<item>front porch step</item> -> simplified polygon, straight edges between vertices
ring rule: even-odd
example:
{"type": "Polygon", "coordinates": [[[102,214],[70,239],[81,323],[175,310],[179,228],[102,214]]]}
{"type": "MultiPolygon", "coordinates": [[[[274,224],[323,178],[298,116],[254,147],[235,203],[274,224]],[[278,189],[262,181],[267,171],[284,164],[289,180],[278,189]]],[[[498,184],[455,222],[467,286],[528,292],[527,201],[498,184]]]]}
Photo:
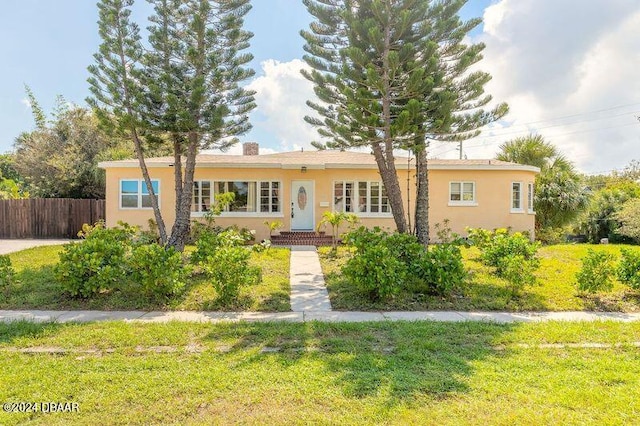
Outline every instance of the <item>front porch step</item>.
{"type": "Polygon", "coordinates": [[[273,245],[284,246],[302,245],[319,246],[327,246],[332,244],[332,237],[325,234],[324,232],[318,233],[311,231],[295,231],[287,232],[285,231],[271,237],[271,242],[273,245]]]}

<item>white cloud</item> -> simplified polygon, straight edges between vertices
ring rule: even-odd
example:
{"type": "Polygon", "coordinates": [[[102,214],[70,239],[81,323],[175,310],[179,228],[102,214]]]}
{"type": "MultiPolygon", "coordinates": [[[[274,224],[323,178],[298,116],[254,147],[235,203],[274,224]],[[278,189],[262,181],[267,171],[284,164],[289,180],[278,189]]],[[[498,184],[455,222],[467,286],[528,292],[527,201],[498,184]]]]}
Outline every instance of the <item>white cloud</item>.
{"type": "MultiPolygon", "coordinates": [[[[622,167],[634,158],[640,158],[640,125],[634,115],[640,115],[640,81],[637,70],[640,63],[640,10],[635,2],[626,0],[611,0],[607,2],[579,2],[564,0],[501,0],[485,10],[484,32],[478,39],[488,45],[479,66],[494,77],[486,89],[498,101],[506,101],[510,107],[507,128],[494,127],[483,133],[482,137],[466,142],[465,152],[471,157],[491,157],[501,142],[536,131],[556,145],[584,171],[594,172],[622,167]]],[[[449,152],[447,156],[455,156],[458,152],[449,152]]]]}
{"type": "Polygon", "coordinates": [[[274,60],[268,60],[261,63],[264,74],[251,82],[246,88],[257,91],[255,96],[257,107],[252,117],[252,122],[255,128],[253,134],[268,133],[274,136],[278,149],[284,151],[311,148],[311,142],[319,138],[316,130],[304,121],[304,116],[313,112],[306,106],[306,101],[315,97],[312,84],[302,76],[300,70],[309,67],[301,60],[295,59],[289,62],[281,62],[274,60]]]}
{"type": "Polygon", "coordinates": [[[20,100],[20,103],[24,105],[26,109],[30,109],[31,107],[31,103],[28,98],[24,98],[20,100]]]}

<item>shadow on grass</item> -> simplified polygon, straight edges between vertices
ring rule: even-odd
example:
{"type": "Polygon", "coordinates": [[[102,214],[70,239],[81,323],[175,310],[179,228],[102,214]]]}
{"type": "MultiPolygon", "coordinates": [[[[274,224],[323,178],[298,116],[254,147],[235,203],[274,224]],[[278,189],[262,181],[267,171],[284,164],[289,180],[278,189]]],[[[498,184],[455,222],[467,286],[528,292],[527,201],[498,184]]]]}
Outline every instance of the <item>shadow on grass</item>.
{"type": "Polygon", "coordinates": [[[11,343],[19,339],[26,338],[31,338],[35,339],[49,334],[58,332],[67,327],[68,327],[68,324],[52,323],[35,323],[27,321],[13,321],[15,322],[5,323],[0,322],[0,344],[11,343]]]}
{"type": "MultiPolygon", "coordinates": [[[[322,376],[328,378],[341,389],[344,395],[352,398],[383,397],[388,405],[397,405],[421,396],[437,399],[448,398],[451,394],[468,392],[467,378],[474,374],[473,362],[501,355],[492,345],[503,334],[511,331],[519,325],[502,325],[482,323],[437,323],[433,322],[359,323],[343,323],[337,324],[312,322],[301,324],[249,324],[217,325],[205,339],[212,341],[229,342],[228,351],[232,354],[250,351],[249,355],[242,358],[233,368],[248,367],[256,363],[264,363],[266,357],[270,357],[284,368],[292,367],[303,361],[321,365],[322,376]]],[[[312,376],[305,380],[314,380],[312,376]]]]}
{"type": "Polygon", "coordinates": [[[604,312],[629,312],[638,311],[638,306],[640,306],[640,292],[631,290],[620,291],[622,292],[612,293],[578,295],[579,298],[583,300],[585,310],[604,312]]]}

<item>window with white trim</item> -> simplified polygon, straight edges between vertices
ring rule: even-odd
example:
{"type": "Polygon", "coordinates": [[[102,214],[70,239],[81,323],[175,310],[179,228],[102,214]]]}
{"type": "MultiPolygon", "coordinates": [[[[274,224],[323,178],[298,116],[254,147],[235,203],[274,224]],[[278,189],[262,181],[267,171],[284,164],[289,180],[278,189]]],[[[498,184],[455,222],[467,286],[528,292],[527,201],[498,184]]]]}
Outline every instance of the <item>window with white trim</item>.
{"type": "Polygon", "coordinates": [[[522,194],[522,182],[512,182],[511,199],[511,212],[523,212],[523,207],[522,203],[523,199],[522,194]]]}
{"type": "Polygon", "coordinates": [[[280,182],[260,182],[260,213],[280,213],[280,182]]]}
{"type": "Polygon", "coordinates": [[[277,181],[194,181],[192,204],[191,209],[192,213],[202,213],[208,211],[215,200],[215,195],[230,192],[234,194],[234,201],[229,205],[224,207],[223,212],[232,213],[248,213],[252,214],[263,213],[281,213],[281,183],[277,181]]]}
{"type": "MultiPolygon", "coordinates": [[[[148,209],[152,208],[151,197],[149,194],[145,181],[142,179],[124,179],[120,181],[120,209],[148,209]]],[[[151,181],[154,193],[155,193],[158,199],[158,203],[160,203],[160,193],[159,180],[153,178],[151,181]]]]}
{"type": "Polygon", "coordinates": [[[473,205],[476,203],[475,196],[475,182],[465,181],[458,181],[454,182],[450,182],[449,195],[449,204],[456,205],[473,205]]]}
{"type": "Polygon", "coordinates": [[[356,181],[352,182],[346,181],[335,181],[333,189],[333,209],[339,212],[365,214],[390,214],[391,210],[388,197],[386,191],[382,182],[374,181],[356,181]]]}
{"type": "Polygon", "coordinates": [[[534,183],[528,183],[528,212],[530,213],[534,213],[534,192],[535,186],[534,188],[534,183]]]}
{"type": "Polygon", "coordinates": [[[212,201],[211,181],[198,180],[193,182],[193,194],[191,210],[193,212],[207,212],[210,210],[212,201]]]}

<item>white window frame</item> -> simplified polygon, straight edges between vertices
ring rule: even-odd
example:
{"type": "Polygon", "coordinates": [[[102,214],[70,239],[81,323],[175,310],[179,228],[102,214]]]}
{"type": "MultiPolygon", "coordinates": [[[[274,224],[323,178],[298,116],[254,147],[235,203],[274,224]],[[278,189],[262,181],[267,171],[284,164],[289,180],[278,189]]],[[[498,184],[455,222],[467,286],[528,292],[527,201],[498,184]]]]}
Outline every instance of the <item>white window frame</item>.
{"type": "Polygon", "coordinates": [[[283,189],[281,181],[271,180],[263,180],[257,182],[256,197],[257,195],[257,211],[262,214],[269,215],[283,215],[282,208],[282,199],[283,189]],[[269,193],[268,197],[269,201],[268,206],[268,212],[261,212],[262,202],[262,196],[261,192],[263,183],[268,184],[268,189],[269,193]],[[277,182],[278,190],[278,206],[277,204],[278,210],[277,212],[273,212],[273,205],[272,201],[273,197],[273,184],[277,182]]]}
{"type": "MultiPolygon", "coordinates": [[[[256,201],[256,212],[232,212],[223,210],[218,217],[243,218],[284,218],[283,210],[283,186],[282,181],[275,179],[258,180],[227,178],[211,179],[212,180],[201,179],[211,183],[211,188],[212,206],[215,201],[216,189],[218,183],[225,182],[239,182],[256,183],[256,201]],[[277,182],[279,187],[278,204],[279,202],[279,212],[260,212],[260,185],[262,182],[266,182],[270,183],[277,182]]],[[[191,212],[191,217],[196,218],[205,216],[207,212],[191,212]]]]}
{"type": "MultiPolygon", "coordinates": [[[[192,211],[191,214],[201,214],[203,215],[207,213],[207,211],[202,211],[202,183],[209,183],[210,199],[210,206],[209,211],[213,206],[215,202],[214,193],[214,185],[213,187],[214,182],[212,180],[200,179],[196,179],[194,182],[194,190],[195,188],[195,184],[199,182],[198,189],[198,201],[197,205],[198,207],[198,211],[192,211]]],[[[192,206],[193,204],[193,192],[192,194],[192,206]]]]}
{"type": "Polygon", "coordinates": [[[450,181],[448,185],[449,188],[448,193],[448,206],[478,206],[476,195],[476,181],[450,181]],[[473,200],[462,200],[464,196],[464,184],[472,184],[473,188],[473,200]],[[461,200],[451,200],[452,194],[452,184],[460,184],[460,194],[461,200]]]}
{"type": "Polygon", "coordinates": [[[523,186],[522,182],[515,181],[511,183],[510,190],[511,194],[510,201],[510,209],[511,213],[524,213],[524,207],[523,186]],[[518,193],[519,195],[518,199],[519,203],[519,208],[513,208],[515,199],[514,196],[514,185],[519,185],[519,189],[518,193]]]}
{"type": "Polygon", "coordinates": [[[535,214],[534,207],[534,195],[535,185],[533,182],[529,182],[527,186],[528,190],[527,207],[529,215],[530,214],[535,214]]]}
{"type": "MultiPolygon", "coordinates": [[[[144,179],[128,178],[121,178],[119,181],[119,210],[153,210],[153,207],[142,207],[142,187],[147,185],[144,179]],[[137,207],[124,207],[122,204],[122,198],[123,194],[122,189],[122,183],[126,181],[137,182],[137,207]]],[[[160,179],[151,179],[152,184],[157,181],[158,190],[156,194],[159,209],[161,206],[161,183],[160,179]]],[[[133,194],[125,194],[128,195],[135,195],[133,194]]],[[[147,195],[151,194],[144,194],[147,195]]]]}
{"type": "MultiPolygon", "coordinates": [[[[332,196],[331,207],[333,211],[337,211],[335,203],[335,190],[336,184],[342,184],[343,188],[343,192],[346,192],[345,185],[347,183],[353,184],[354,198],[353,209],[352,213],[359,217],[370,218],[385,218],[392,217],[391,204],[390,205],[388,194],[383,197],[384,185],[382,181],[356,180],[334,180],[332,183],[332,196]],[[388,212],[371,212],[371,183],[378,183],[380,192],[378,196],[380,210],[382,210],[383,203],[382,200],[386,197],[388,212]],[[363,212],[360,212],[360,205],[359,201],[360,195],[359,183],[367,182],[367,190],[366,201],[367,211],[363,212]]],[[[343,202],[343,208],[339,211],[345,212],[346,203],[343,202]]]]}

